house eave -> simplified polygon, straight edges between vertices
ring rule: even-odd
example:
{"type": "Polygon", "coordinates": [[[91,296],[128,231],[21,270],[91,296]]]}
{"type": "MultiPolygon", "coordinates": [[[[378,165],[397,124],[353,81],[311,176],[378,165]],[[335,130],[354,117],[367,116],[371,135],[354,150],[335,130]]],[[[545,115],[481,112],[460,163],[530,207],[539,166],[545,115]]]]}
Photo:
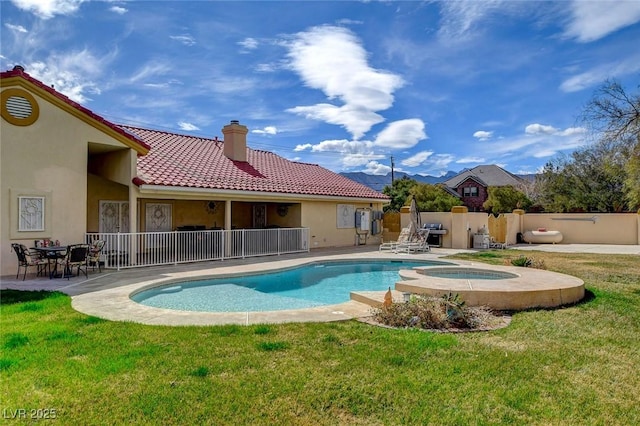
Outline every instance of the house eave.
{"type": "Polygon", "coordinates": [[[282,193],[276,192],[235,190],[228,190],[170,186],[142,184],[138,186],[139,191],[141,195],[160,196],[164,197],[179,196],[186,196],[193,197],[200,196],[208,199],[216,196],[236,200],[242,199],[257,200],[283,200],[298,201],[305,200],[353,202],[364,203],[389,203],[389,199],[366,197],[340,196],[332,196],[308,194],[282,193]]]}

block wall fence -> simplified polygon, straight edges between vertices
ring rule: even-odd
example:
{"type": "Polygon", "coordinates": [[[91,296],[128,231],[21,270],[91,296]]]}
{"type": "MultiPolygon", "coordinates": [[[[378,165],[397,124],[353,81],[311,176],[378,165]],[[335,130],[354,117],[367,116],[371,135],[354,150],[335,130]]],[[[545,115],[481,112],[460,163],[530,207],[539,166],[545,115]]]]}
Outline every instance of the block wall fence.
{"type": "MultiPolygon", "coordinates": [[[[561,244],[604,244],[627,245],[640,245],[640,211],[636,213],[527,213],[523,210],[515,210],[511,213],[504,214],[507,223],[506,238],[507,244],[516,244],[518,240],[518,234],[531,230],[542,228],[552,231],[560,231],[563,236],[561,244]]],[[[442,237],[442,247],[460,249],[473,247],[473,235],[489,229],[489,214],[483,213],[469,212],[465,206],[457,206],[452,208],[452,212],[424,212],[420,213],[422,223],[442,223],[444,229],[448,230],[447,234],[442,237]]],[[[409,209],[403,207],[400,212],[401,220],[401,227],[408,227],[410,220],[409,209]]]]}

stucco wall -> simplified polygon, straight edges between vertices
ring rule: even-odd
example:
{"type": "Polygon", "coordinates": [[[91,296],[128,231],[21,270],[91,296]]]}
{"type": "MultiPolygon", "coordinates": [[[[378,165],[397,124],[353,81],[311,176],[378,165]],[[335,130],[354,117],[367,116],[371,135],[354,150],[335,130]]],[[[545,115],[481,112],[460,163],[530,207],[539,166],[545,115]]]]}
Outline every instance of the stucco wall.
{"type": "Polygon", "coordinates": [[[586,214],[528,214],[524,215],[523,231],[545,228],[549,230],[559,230],[563,236],[562,243],[605,244],[638,244],[638,219],[640,215],[631,213],[624,214],[606,213],[590,213],[586,214]]]}
{"type": "Polygon", "coordinates": [[[39,119],[29,126],[18,126],[3,120],[0,127],[1,186],[0,205],[2,209],[0,228],[1,244],[1,275],[16,273],[17,259],[9,244],[16,242],[32,247],[35,239],[50,238],[68,244],[83,242],[87,225],[87,180],[88,144],[93,143],[124,147],[117,141],[83,121],[73,116],[33,92],[39,107],[39,119]],[[47,221],[44,232],[17,232],[17,196],[24,193],[29,195],[48,194],[45,207],[47,221]]]}
{"type": "MultiPolygon", "coordinates": [[[[541,228],[560,231],[563,235],[562,243],[569,244],[605,244],[636,245],[640,244],[640,214],[632,213],[544,214],[527,214],[510,213],[505,215],[507,219],[507,244],[513,244],[517,243],[517,234],[530,230],[541,228]]],[[[473,246],[469,238],[484,227],[488,227],[488,215],[484,213],[464,213],[460,226],[454,227],[451,220],[453,213],[422,212],[421,217],[422,223],[439,222],[449,229],[448,238],[443,238],[443,247],[466,248],[473,246]],[[469,236],[467,246],[453,247],[452,240],[453,235],[461,236],[467,233],[469,236]]],[[[402,223],[406,226],[409,220],[409,213],[402,213],[402,223]]],[[[456,241],[464,241],[463,237],[456,241]]]]}
{"type": "MultiPolygon", "coordinates": [[[[346,201],[341,203],[326,201],[303,201],[301,205],[302,211],[302,226],[310,228],[310,248],[334,247],[343,246],[355,245],[356,241],[356,237],[355,228],[346,228],[342,229],[337,227],[337,204],[348,204],[352,205],[356,208],[369,208],[375,210],[382,210],[382,205],[374,203],[372,208],[369,204],[359,203],[353,203],[346,201]]],[[[381,243],[382,234],[374,236],[370,235],[367,239],[367,245],[377,245],[381,243]]]]}

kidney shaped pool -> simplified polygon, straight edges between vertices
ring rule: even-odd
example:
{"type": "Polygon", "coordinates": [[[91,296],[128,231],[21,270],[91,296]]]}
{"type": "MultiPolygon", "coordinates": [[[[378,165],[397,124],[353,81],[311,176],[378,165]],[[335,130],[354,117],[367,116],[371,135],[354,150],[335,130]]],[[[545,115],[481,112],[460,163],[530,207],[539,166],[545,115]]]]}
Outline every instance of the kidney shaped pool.
{"type": "Polygon", "coordinates": [[[177,310],[215,312],[249,312],[299,309],[344,303],[350,300],[350,291],[382,291],[392,287],[400,279],[398,271],[419,266],[452,265],[450,263],[437,261],[340,261],[337,262],[316,263],[282,271],[261,274],[176,283],[139,292],[132,295],[131,299],[143,305],[177,310]]]}

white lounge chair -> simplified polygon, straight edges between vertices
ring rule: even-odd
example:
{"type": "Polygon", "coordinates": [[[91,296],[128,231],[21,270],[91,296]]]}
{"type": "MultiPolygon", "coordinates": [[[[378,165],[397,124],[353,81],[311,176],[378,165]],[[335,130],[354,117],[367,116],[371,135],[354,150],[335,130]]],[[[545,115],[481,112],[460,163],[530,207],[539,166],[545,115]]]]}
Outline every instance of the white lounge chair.
{"type": "Polygon", "coordinates": [[[397,241],[393,242],[384,242],[380,244],[379,251],[388,250],[395,251],[399,244],[405,243],[409,241],[410,235],[410,228],[403,228],[400,233],[397,241]]]}
{"type": "Polygon", "coordinates": [[[429,229],[420,229],[417,235],[416,239],[402,243],[398,244],[395,250],[396,253],[400,252],[409,253],[426,252],[430,252],[430,247],[428,243],[429,229]]]}

